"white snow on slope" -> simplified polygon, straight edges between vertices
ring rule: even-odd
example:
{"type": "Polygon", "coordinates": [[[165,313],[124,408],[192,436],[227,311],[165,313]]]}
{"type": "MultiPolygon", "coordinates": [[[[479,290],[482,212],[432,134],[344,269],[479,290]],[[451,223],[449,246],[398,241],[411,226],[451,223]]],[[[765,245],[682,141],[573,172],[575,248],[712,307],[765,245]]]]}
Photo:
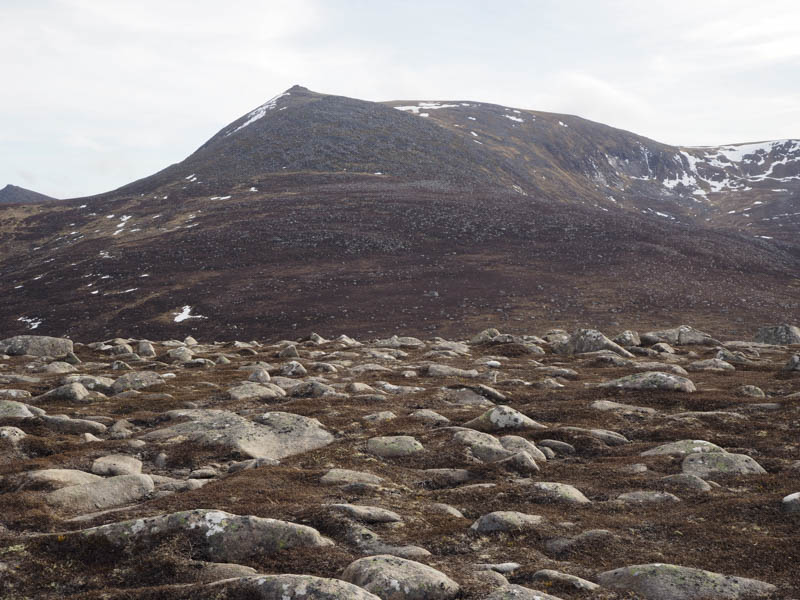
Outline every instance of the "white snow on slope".
{"type": "Polygon", "coordinates": [[[277,102],[280,98],[291,95],[289,92],[285,92],[274,97],[263,104],[246,115],[247,119],[243,124],[225,134],[226,137],[250,125],[254,122],[264,117],[269,110],[273,110],[276,108],[277,102]]]}
{"type": "Polygon", "coordinates": [[[182,312],[178,313],[174,313],[175,315],[174,322],[178,323],[184,321],[188,319],[206,319],[207,317],[200,315],[191,315],[192,306],[187,305],[182,307],[182,312]]]}
{"type": "Polygon", "coordinates": [[[419,102],[418,105],[398,106],[393,107],[397,110],[409,112],[422,116],[430,116],[424,113],[420,115],[420,110],[434,110],[446,108],[458,108],[461,106],[457,104],[443,104],[439,102],[419,102]]]}
{"type": "Polygon", "coordinates": [[[29,329],[33,330],[39,327],[43,321],[43,319],[32,317],[20,317],[16,320],[26,323],[28,325],[29,329]]]}

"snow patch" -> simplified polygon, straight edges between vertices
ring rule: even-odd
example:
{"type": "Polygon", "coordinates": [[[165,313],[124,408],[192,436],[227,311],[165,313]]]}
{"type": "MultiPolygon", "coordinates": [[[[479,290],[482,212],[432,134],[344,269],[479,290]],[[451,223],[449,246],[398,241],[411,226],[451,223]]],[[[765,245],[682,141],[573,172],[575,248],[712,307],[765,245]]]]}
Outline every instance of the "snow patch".
{"type": "Polygon", "coordinates": [[[277,102],[280,98],[291,95],[289,92],[285,92],[274,97],[263,104],[246,115],[247,119],[243,124],[225,134],[226,137],[250,125],[256,121],[264,117],[267,113],[267,112],[276,108],[277,102]]]}
{"type": "Polygon", "coordinates": [[[33,330],[38,328],[42,323],[44,319],[33,317],[20,317],[16,320],[27,324],[29,329],[33,330]]]}
{"type": "Polygon", "coordinates": [[[523,123],[524,121],[524,119],[510,115],[503,115],[504,117],[508,119],[516,122],[523,123]]]}
{"type": "Polygon", "coordinates": [[[200,315],[191,315],[192,307],[188,305],[184,305],[180,313],[174,313],[175,317],[173,321],[177,323],[182,322],[188,319],[206,319],[207,317],[200,315]]]}
{"type": "Polygon", "coordinates": [[[429,116],[429,113],[419,113],[423,110],[435,110],[447,108],[459,108],[459,104],[443,104],[439,102],[419,102],[416,106],[412,105],[404,106],[395,106],[394,108],[401,111],[408,112],[421,116],[429,116]]]}

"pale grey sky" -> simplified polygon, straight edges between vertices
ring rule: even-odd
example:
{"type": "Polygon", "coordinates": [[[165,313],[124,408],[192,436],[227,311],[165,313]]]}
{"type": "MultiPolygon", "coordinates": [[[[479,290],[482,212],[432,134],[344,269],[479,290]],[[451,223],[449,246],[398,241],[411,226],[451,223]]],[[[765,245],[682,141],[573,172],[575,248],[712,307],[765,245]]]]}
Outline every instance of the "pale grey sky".
{"type": "Polygon", "coordinates": [[[525,108],[575,114],[673,144],[704,145],[800,137],[800,3],[795,0],[677,0],[656,3],[637,0],[511,0],[504,2],[469,0],[226,0],[0,0],[0,186],[11,183],[61,198],[105,192],[181,160],[228,123],[296,83],[318,91],[366,99],[475,100],[525,108]]]}

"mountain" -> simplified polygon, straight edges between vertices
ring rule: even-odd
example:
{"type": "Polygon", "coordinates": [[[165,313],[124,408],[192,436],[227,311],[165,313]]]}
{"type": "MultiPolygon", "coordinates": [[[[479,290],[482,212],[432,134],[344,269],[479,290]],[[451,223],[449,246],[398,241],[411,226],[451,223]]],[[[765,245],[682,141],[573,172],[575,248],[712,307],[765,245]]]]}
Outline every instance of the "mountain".
{"type": "Polygon", "coordinates": [[[0,190],[0,204],[27,204],[49,202],[56,200],[56,199],[37,192],[9,184],[0,190]]]}
{"type": "Polygon", "coordinates": [[[308,330],[359,335],[395,327],[407,332],[458,335],[501,320],[512,331],[532,321],[549,326],[654,326],[683,321],[745,334],[764,322],[797,320],[800,279],[800,141],[790,140],[708,148],[675,147],[577,117],[467,101],[405,101],[377,103],[317,93],[295,86],[226,126],[189,157],[153,175],[98,196],[0,212],[0,284],[7,294],[0,312],[0,328],[10,333],[32,330],[78,336],[139,335],[160,338],[191,333],[225,338],[275,337],[308,330]]]}

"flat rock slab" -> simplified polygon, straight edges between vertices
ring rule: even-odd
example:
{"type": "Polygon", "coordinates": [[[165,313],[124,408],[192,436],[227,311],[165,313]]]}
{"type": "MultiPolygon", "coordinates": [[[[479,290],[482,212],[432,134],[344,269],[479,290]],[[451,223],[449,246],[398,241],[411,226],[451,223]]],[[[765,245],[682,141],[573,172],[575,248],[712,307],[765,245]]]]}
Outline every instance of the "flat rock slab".
{"type": "Polygon", "coordinates": [[[547,586],[558,585],[584,591],[595,591],[601,587],[597,584],[576,576],[549,569],[543,569],[534,573],[533,580],[547,586]]]}
{"type": "Polygon", "coordinates": [[[655,371],[649,371],[647,372],[634,374],[603,383],[597,386],[603,388],[613,388],[643,390],[659,390],[676,391],[690,393],[697,390],[693,382],[687,378],[677,375],[655,371]]]}
{"type": "Polygon", "coordinates": [[[228,411],[197,409],[168,411],[167,416],[172,419],[187,418],[191,420],[144,434],[141,438],[148,441],[158,441],[173,443],[189,440],[203,446],[216,446],[229,451],[235,451],[253,458],[267,458],[275,460],[323,447],[331,443],[334,438],[317,420],[284,412],[272,412],[263,414],[254,422],[228,411]]]}
{"type": "Polygon", "coordinates": [[[199,600],[217,600],[221,598],[257,600],[381,600],[381,598],[355,585],[336,579],[330,579],[304,575],[280,574],[282,575],[261,575],[228,579],[192,589],[191,598],[199,600]]]}
{"type": "Polygon", "coordinates": [[[46,503],[56,508],[72,514],[85,514],[105,509],[121,506],[140,501],[148,497],[154,490],[154,482],[148,475],[121,475],[84,484],[65,487],[46,494],[44,498],[46,503]]]}
{"type": "Polygon", "coordinates": [[[682,500],[673,494],[667,492],[657,491],[634,491],[621,494],[616,499],[627,504],[663,503],[668,502],[679,502],[682,500]]]}
{"type": "Polygon", "coordinates": [[[716,346],[722,344],[710,335],[687,325],[683,325],[675,328],[648,332],[640,335],[641,343],[650,345],[662,342],[675,345],[705,345],[716,346]]]}
{"type": "Polygon", "coordinates": [[[675,565],[654,563],[654,564],[635,565],[601,573],[597,578],[601,586],[614,590],[638,594],[647,600],[754,600],[760,598],[766,598],[776,590],[775,586],[756,580],[725,575],[703,570],[675,565]]]}
{"type": "Polygon", "coordinates": [[[0,341],[0,353],[5,353],[13,356],[18,355],[61,357],[73,351],[73,343],[70,339],[44,336],[19,335],[0,341]]]}
{"type": "Polygon", "coordinates": [[[440,571],[418,562],[387,555],[378,555],[357,560],[349,565],[342,574],[342,579],[374,593],[383,600],[449,600],[456,597],[460,591],[459,585],[440,571]]]}
{"type": "Polygon", "coordinates": [[[143,550],[157,544],[166,537],[174,535],[185,535],[191,542],[193,549],[209,560],[223,562],[237,562],[244,561],[256,554],[273,554],[289,548],[300,547],[325,547],[333,545],[332,541],[322,536],[317,530],[307,526],[279,520],[249,516],[241,516],[221,511],[199,509],[109,524],[64,535],[89,543],[93,540],[100,540],[115,547],[143,550]]]}
{"type": "Polygon", "coordinates": [[[715,452],[711,453],[700,453],[690,454],[684,458],[682,465],[682,471],[687,474],[694,475],[703,479],[732,475],[759,475],[764,474],[768,472],[752,458],[743,454],[722,453],[715,452]]]}

